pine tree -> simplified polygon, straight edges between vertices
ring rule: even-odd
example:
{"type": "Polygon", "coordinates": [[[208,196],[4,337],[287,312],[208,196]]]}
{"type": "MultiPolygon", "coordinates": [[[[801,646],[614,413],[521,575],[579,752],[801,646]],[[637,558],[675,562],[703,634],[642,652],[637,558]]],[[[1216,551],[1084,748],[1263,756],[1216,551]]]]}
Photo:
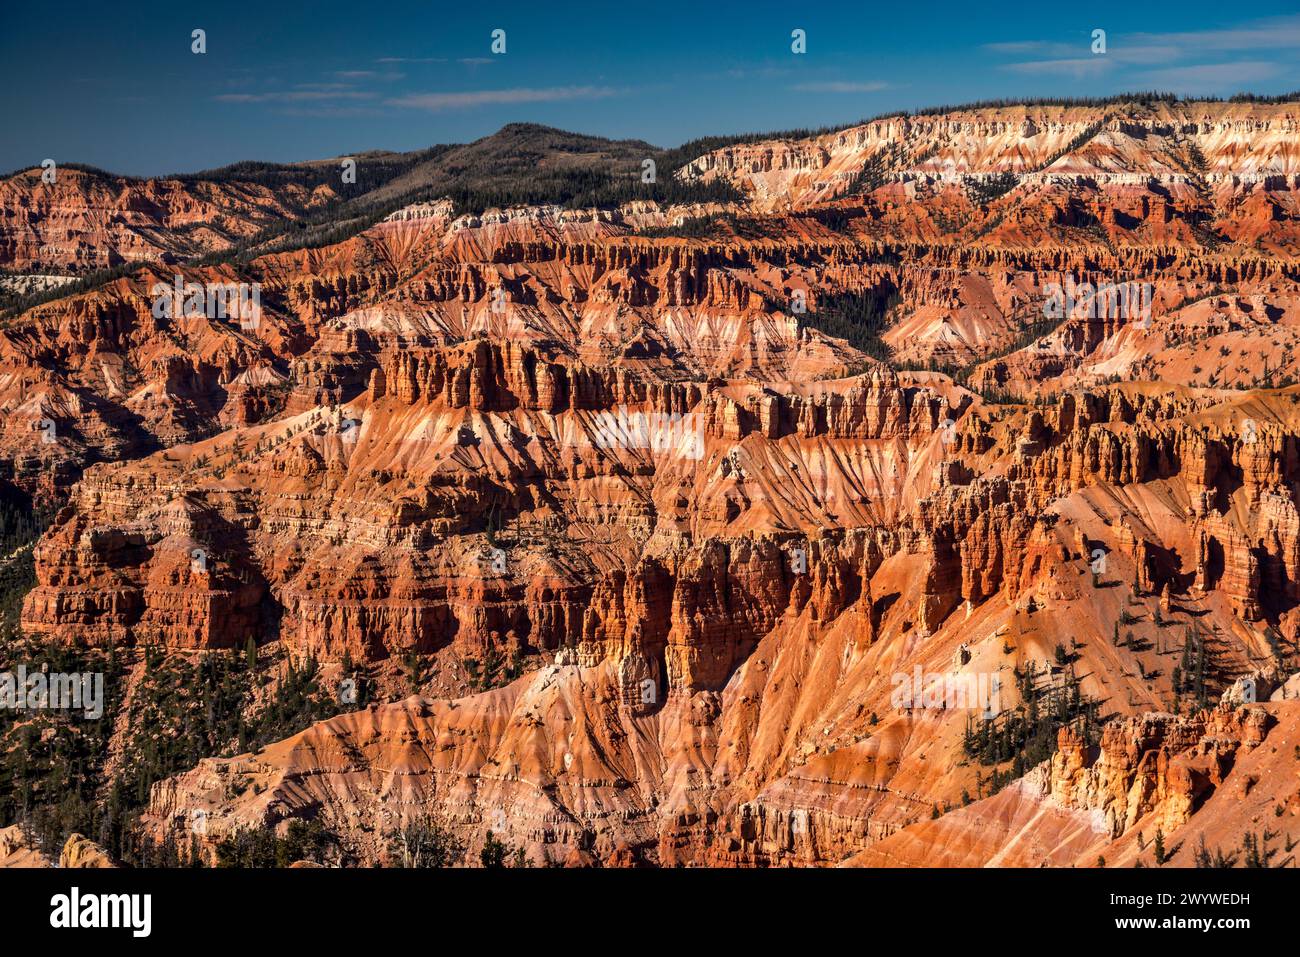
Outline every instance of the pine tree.
{"type": "Polygon", "coordinates": [[[1196,867],[1202,869],[1210,868],[1212,865],[1210,854],[1207,847],[1204,834],[1202,833],[1194,853],[1194,858],[1196,867]]]}
{"type": "Polygon", "coordinates": [[[1248,868],[1263,868],[1267,867],[1266,855],[1262,852],[1258,835],[1253,832],[1249,832],[1243,836],[1242,848],[1245,855],[1244,866],[1248,868]]]}
{"type": "Polygon", "coordinates": [[[489,830],[486,834],[484,844],[480,852],[480,863],[485,868],[504,868],[507,850],[506,845],[495,838],[493,832],[489,830]]]}

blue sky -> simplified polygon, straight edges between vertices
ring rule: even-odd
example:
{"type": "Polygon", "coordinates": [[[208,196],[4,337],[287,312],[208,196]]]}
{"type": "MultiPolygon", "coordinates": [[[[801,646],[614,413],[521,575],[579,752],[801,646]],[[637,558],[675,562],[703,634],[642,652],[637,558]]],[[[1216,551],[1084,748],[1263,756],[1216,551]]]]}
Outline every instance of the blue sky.
{"type": "Polygon", "coordinates": [[[1300,90],[1300,16],[1293,3],[1123,2],[1007,4],[938,3],[729,3],[616,0],[571,4],[349,2],[285,3],[99,3],[10,4],[0,27],[0,171],[38,164],[46,157],[140,175],[199,170],[243,159],[290,161],[347,154],[373,148],[404,150],[475,139],[513,121],[535,121],[589,134],[640,138],[665,147],[705,134],[841,124],[896,109],[997,97],[1092,95],[1152,88],[1190,95],[1300,90]],[[791,30],[806,30],[807,53],[791,53],[791,30]],[[191,53],[191,31],[206,30],[207,53],[191,53]],[[506,30],[506,54],[491,53],[491,32],[506,30]],[[1093,30],[1106,30],[1106,54],[1091,53],[1093,30]]]}

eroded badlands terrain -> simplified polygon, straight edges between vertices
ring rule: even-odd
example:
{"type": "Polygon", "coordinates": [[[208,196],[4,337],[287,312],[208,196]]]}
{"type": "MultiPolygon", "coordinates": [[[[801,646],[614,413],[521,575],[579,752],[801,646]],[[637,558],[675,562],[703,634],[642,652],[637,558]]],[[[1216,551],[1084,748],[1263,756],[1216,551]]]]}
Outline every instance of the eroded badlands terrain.
{"type": "MultiPolygon", "coordinates": [[[[121,650],[126,689],[145,679],[145,648],[179,660],[244,649],[320,664],[323,688],[361,675],[376,689],[371,701],[252,748],[233,738],[151,785],[141,806],[144,840],[189,842],[205,856],[238,831],[319,821],[355,863],[386,862],[392,828],[432,817],[476,854],[488,830],[536,864],[879,865],[1190,865],[1218,854],[1244,864],[1253,838],[1270,865],[1289,864],[1300,833],[1300,512],[1300,389],[1294,345],[1300,333],[1300,104],[1120,102],[1094,106],[1014,106],[884,119],[814,138],[739,144],[696,157],[673,173],[681,182],[729,181],[743,201],[672,206],[642,200],[603,210],[532,206],[458,214],[448,200],[417,201],[338,243],[194,265],[189,259],[331,198],[223,185],[224,196],[163,181],[113,187],[76,171],[47,189],[32,170],[0,183],[0,250],[7,266],[60,275],[73,266],[139,260],[138,271],[17,313],[0,332],[0,460],[15,491],[58,509],[32,552],[34,583],[21,604],[21,631],[45,645],[121,650]],[[189,283],[258,284],[257,322],[158,312],[156,286],[189,283]],[[897,687],[917,674],[993,679],[1001,712],[897,700],[897,687]],[[1150,309],[1139,316],[1094,306],[1051,317],[1049,287],[1148,284],[1150,309]]],[[[128,690],[114,726],[113,762],[141,721],[128,690]]]]}

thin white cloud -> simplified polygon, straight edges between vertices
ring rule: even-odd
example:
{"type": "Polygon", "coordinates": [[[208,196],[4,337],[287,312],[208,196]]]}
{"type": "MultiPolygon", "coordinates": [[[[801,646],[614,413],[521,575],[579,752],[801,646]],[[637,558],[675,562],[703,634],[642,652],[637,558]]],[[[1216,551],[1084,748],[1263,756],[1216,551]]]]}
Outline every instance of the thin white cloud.
{"type": "Polygon", "coordinates": [[[1148,65],[1171,62],[1184,56],[1184,51],[1172,46],[1131,43],[1132,38],[1121,38],[1118,42],[1109,44],[1105,57],[1130,65],[1148,65]]]}
{"type": "Polygon", "coordinates": [[[489,105],[564,101],[569,100],[604,98],[617,95],[618,91],[610,87],[584,86],[568,86],[544,88],[523,88],[453,92],[421,93],[392,98],[385,102],[389,105],[435,112],[489,105]]]}
{"type": "Polygon", "coordinates": [[[390,70],[381,72],[369,70],[344,70],[342,71],[335,71],[332,75],[341,79],[350,80],[375,80],[383,82],[390,82],[403,79],[406,74],[390,70]]]}
{"type": "Polygon", "coordinates": [[[753,77],[767,78],[790,75],[795,71],[790,68],[772,65],[761,65],[750,67],[734,67],[727,69],[726,74],[731,79],[747,79],[753,77]]]}
{"type": "MultiPolygon", "coordinates": [[[[1030,61],[1003,65],[1002,69],[1025,74],[1060,74],[1081,78],[1105,72],[1107,62],[1130,67],[1146,67],[1244,50],[1300,50],[1300,15],[1252,21],[1241,27],[1226,29],[1163,33],[1151,32],[1108,35],[1107,53],[1090,57],[1082,55],[1092,47],[1090,35],[1076,43],[1040,40],[1011,41],[985,44],[982,49],[998,55],[1036,57],[1030,61]]],[[[1276,73],[1234,72],[1226,68],[1222,75],[1237,77],[1236,82],[1251,82],[1276,73]]],[[[1187,79],[1199,83],[1214,76],[1197,66],[1188,66],[1187,79]]],[[[1171,79],[1180,77],[1179,71],[1172,68],[1168,71],[1152,71],[1157,77],[1166,72],[1171,79]]]]}
{"type": "Polygon", "coordinates": [[[1088,57],[1033,61],[1005,64],[1000,69],[1030,75],[1065,75],[1081,78],[1100,75],[1111,69],[1115,62],[1102,55],[1088,57]]]}
{"type": "Polygon", "coordinates": [[[1139,77],[1143,82],[1181,94],[1192,95],[1242,92],[1242,85],[1267,80],[1277,76],[1283,69],[1277,64],[1260,61],[1241,61],[1225,63],[1197,65],[1149,71],[1139,77]]]}
{"type": "Polygon", "coordinates": [[[278,103],[343,100],[361,100],[374,98],[375,94],[370,92],[339,90],[294,90],[290,91],[276,91],[253,94],[221,94],[212,98],[218,102],[235,103],[278,103]]]}
{"type": "Polygon", "coordinates": [[[1270,48],[1300,48],[1300,15],[1286,16],[1252,21],[1243,27],[1220,30],[1211,30],[1175,33],[1142,33],[1130,35],[1132,40],[1159,45],[1169,45],[1187,48],[1189,52],[1254,50],[1270,48]]]}
{"type": "Polygon", "coordinates": [[[357,106],[326,105],[318,107],[307,107],[287,106],[274,110],[278,115],[318,118],[347,118],[377,116],[384,115],[383,111],[373,107],[357,106]]]}
{"type": "Polygon", "coordinates": [[[982,49],[995,53],[1020,56],[1031,55],[1046,58],[1059,58],[1068,57],[1079,52],[1079,46],[1065,43],[1034,40],[991,43],[982,45],[982,49]]]}
{"type": "Polygon", "coordinates": [[[441,63],[448,62],[446,58],[430,57],[421,58],[405,57],[384,57],[378,58],[375,62],[383,64],[412,63],[441,63]]]}
{"type": "Polygon", "coordinates": [[[1009,64],[1004,69],[1028,67],[1017,72],[1054,72],[1051,68],[1041,67],[1042,64],[1071,64],[1075,67],[1060,66],[1055,72],[1078,73],[1080,69],[1087,71],[1094,68],[1077,66],[1084,61],[1113,62],[1137,65],[1150,65],[1170,62],[1182,57],[1182,51],[1172,46],[1133,43],[1124,38],[1109,40],[1105,54],[1091,54],[1091,38],[1080,44],[1066,44],[1031,41],[1013,43],[987,44],[982,48],[994,53],[1020,56],[1035,55],[1037,59],[1023,63],[1009,64]]]}
{"type": "Polygon", "coordinates": [[[876,92],[890,88],[890,84],[880,81],[855,82],[837,81],[815,82],[797,84],[791,88],[799,92],[842,94],[854,94],[876,92]]]}

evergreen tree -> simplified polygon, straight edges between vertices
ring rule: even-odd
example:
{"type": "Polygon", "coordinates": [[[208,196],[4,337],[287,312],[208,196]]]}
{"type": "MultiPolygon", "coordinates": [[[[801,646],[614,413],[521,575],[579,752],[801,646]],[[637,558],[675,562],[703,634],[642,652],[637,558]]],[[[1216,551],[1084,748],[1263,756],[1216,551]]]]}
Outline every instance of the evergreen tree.
{"type": "Polygon", "coordinates": [[[480,863],[485,868],[504,868],[507,850],[505,844],[495,838],[493,832],[489,830],[486,834],[484,844],[480,852],[480,863]]]}

